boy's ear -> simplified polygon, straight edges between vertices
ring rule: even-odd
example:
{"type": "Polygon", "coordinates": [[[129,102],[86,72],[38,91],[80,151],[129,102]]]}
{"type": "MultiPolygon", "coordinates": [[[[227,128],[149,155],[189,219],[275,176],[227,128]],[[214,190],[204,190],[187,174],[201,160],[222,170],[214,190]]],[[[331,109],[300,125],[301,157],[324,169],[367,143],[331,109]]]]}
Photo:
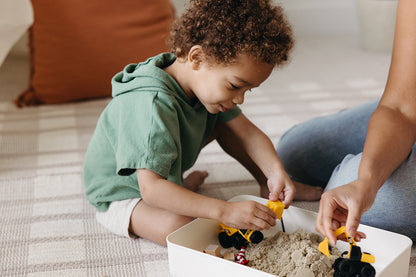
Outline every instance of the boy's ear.
{"type": "Polygon", "coordinates": [[[188,54],[188,60],[190,63],[193,70],[198,70],[203,62],[205,61],[205,54],[201,46],[199,45],[194,45],[190,50],[188,54]]]}

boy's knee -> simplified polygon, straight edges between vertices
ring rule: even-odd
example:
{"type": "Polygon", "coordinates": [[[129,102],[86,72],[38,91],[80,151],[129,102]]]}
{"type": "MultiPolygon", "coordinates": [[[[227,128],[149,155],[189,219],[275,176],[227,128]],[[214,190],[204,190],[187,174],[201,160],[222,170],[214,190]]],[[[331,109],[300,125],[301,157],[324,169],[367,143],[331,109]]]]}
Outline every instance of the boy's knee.
{"type": "Polygon", "coordinates": [[[176,215],[169,217],[163,219],[163,223],[161,223],[156,227],[158,228],[153,228],[153,231],[145,236],[143,237],[149,239],[161,245],[166,246],[167,244],[166,239],[168,235],[192,221],[192,218],[184,216],[176,215]]]}
{"type": "Polygon", "coordinates": [[[179,215],[175,215],[171,217],[170,217],[165,221],[163,231],[165,237],[166,237],[171,233],[175,231],[180,228],[189,223],[193,220],[193,218],[185,216],[179,215]]]}

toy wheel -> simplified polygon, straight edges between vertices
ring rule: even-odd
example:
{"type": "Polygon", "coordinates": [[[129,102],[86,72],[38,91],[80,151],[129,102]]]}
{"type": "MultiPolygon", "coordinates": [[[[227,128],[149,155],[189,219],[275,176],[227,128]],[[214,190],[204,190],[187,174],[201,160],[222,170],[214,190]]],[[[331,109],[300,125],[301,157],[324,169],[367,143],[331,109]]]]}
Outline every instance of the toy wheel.
{"type": "Polygon", "coordinates": [[[375,275],[375,271],[374,267],[369,264],[367,264],[363,266],[360,273],[360,277],[374,277],[375,275]]]}
{"type": "Polygon", "coordinates": [[[258,243],[262,241],[264,237],[262,232],[258,231],[254,231],[256,232],[253,232],[250,238],[250,240],[254,243],[258,243]]]}
{"type": "Polygon", "coordinates": [[[220,232],[218,235],[218,237],[220,244],[223,248],[228,248],[232,246],[233,246],[233,241],[231,237],[229,236],[224,232],[220,232]]]}
{"type": "Polygon", "coordinates": [[[247,240],[239,234],[237,233],[232,236],[233,238],[233,243],[234,247],[238,250],[240,250],[242,246],[246,246],[247,244],[247,240]]]}
{"type": "Polygon", "coordinates": [[[338,267],[338,271],[344,276],[350,276],[352,274],[353,270],[353,268],[350,262],[350,260],[342,259],[344,260],[339,261],[338,267]]]}
{"type": "Polygon", "coordinates": [[[332,267],[335,271],[336,272],[340,271],[338,270],[339,266],[339,262],[343,260],[343,258],[337,258],[334,262],[332,266],[332,267]]]}

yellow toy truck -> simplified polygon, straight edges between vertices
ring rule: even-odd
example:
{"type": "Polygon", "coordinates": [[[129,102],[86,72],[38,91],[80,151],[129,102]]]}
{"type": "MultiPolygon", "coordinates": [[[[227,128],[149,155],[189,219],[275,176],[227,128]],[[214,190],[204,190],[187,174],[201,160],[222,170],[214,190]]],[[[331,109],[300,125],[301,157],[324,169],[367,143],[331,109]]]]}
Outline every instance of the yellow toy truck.
{"type": "Polygon", "coordinates": [[[220,229],[218,233],[218,238],[220,243],[222,247],[227,248],[234,246],[237,250],[241,249],[241,247],[245,246],[249,243],[260,243],[263,239],[263,235],[260,231],[256,231],[247,229],[236,229],[225,225],[220,222],[220,229]]]}
{"type": "MultiPolygon", "coordinates": [[[[262,241],[264,237],[262,232],[253,230],[245,229],[238,229],[230,227],[222,223],[219,223],[220,228],[218,232],[218,238],[220,243],[223,248],[228,248],[232,246],[239,250],[244,246],[245,247],[249,243],[258,243],[262,241]]],[[[284,232],[284,227],[282,218],[282,214],[285,206],[282,202],[278,201],[273,202],[269,200],[266,206],[268,207],[274,212],[282,223],[282,228],[284,232]]]]}
{"type": "MultiPolygon", "coordinates": [[[[335,230],[335,237],[345,233],[346,238],[350,245],[350,252],[346,251],[342,253],[341,257],[336,259],[332,266],[334,270],[334,277],[374,277],[376,272],[374,268],[371,264],[375,262],[375,257],[368,253],[361,252],[361,248],[357,245],[353,238],[347,234],[345,225],[335,230]]],[[[322,253],[328,257],[330,256],[330,250],[329,241],[326,237],[319,245],[319,249],[322,253]]]]}

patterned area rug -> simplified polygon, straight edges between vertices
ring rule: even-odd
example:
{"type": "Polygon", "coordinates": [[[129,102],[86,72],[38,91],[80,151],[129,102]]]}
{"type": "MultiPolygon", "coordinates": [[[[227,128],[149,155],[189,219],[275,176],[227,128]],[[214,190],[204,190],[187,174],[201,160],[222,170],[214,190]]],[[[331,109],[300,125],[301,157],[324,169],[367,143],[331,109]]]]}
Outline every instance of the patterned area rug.
{"type": "MultiPolygon", "coordinates": [[[[145,276],[164,277],[169,276],[167,249],[143,239],[134,240],[118,237],[109,233],[96,223],[94,211],[85,199],[82,182],[82,171],[84,154],[100,113],[107,103],[108,99],[63,105],[16,109],[6,95],[12,81],[7,78],[8,70],[15,70],[9,65],[6,69],[2,68],[0,82],[0,145],[1,149],[0,160],[0,276],[98,276],[145,276]]],[[[385,71],[377,73],[366,68],[367,75],[354,71],[328,79],[320,72],[314,70],[316,64],[325,57],[310,51],[325,48],[329,51],[344,51],[346,57],[353,55],[358,59],[367,59],[369,63],[386,67],[387,57],[349,50],[343,46],[322,42],[313,48],[298,48],[296,58],[314,56],[305,63],[293,61],[293,65],[273,73],[271,80],[248,95],[242,108],[245,114],[267,134],[275,145],[283,132],[295,124],[313,117],[335,112],[379,97],[384,85],[385,71]]],[[[205,148],[193,169],[207,169],[210,173],[206,183],[198,190],[202,194],[226,200],[234,196],[244,194],[258,195],[258,187],[248,173],[237,163],[221,151],[218,145],[214,143],[205,148]]],[[[413,246],[410,264],[409,276],[416,276],[416,250],[413,246]]],[[[296,202],[295,205],[316,211],[317,202],[296,202]]]]}

